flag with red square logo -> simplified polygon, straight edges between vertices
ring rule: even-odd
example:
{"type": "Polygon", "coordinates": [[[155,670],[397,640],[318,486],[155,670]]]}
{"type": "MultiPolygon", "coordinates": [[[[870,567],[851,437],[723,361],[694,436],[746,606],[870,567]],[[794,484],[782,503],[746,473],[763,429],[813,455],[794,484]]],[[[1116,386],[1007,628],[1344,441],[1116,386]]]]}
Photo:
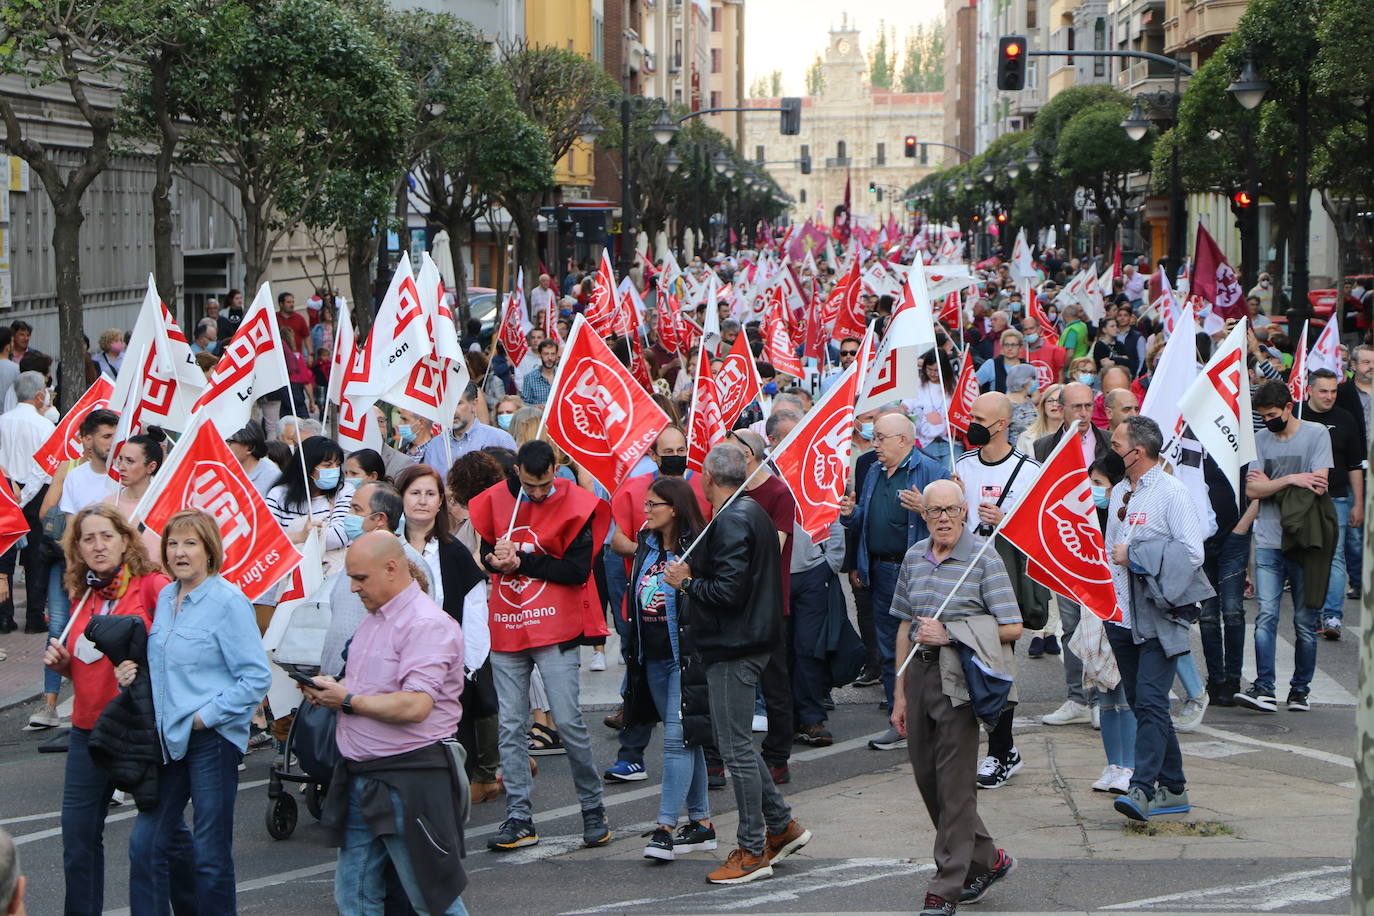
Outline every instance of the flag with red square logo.
{"type": "Polygon", "coordinates": [[[290,384],[269,284],[263,283],[234,335],[226,344],[224,350],[211,375],[209,385],[193,407],[197,414],[203,412],[231,434],[248,423],[255,400],[290,384]]]}
{"type": "Polygon", "coordinates": [[[109,408],[115,384],[107,375],[102,374],[87,390],[70,410],[63,417],[52,434],[40,449],[32,457],[48,475],[54,474],[62,462],[81,458],[84,452],[79,431],[80,426],[93,410],[109,408]]]}

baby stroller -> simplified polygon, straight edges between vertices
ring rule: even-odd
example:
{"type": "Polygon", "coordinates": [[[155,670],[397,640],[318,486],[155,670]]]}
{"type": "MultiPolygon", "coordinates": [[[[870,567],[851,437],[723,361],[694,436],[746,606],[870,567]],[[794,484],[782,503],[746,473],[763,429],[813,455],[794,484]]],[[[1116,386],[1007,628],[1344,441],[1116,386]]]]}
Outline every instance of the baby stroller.
{"type": "MultiPolygon", "coordinates": [[[[273,713],[281,719],[293,708],[294,713],[284,746],[280,748],[269,775],[268,790],[269,803],[265,819],[267,832],[274,840],[285,840],[291,836],[298,822],[298,808],[293,787],[302,785],[306,808],[316,820],[320,819],[337,751],[333,744],[331,711],[307,705],[300,706],[300,695],[291,681],[279,689],[281,678],[275,677],[271,695],[281,701],[282,711],[273,713]]],[[[307,598],[282,604],[277,609],[263,641],[274,664],[289,676],[295,674],[309,677],[319,673],[322,652],[331,617],[329,594],[335,580],[327,579],[307,598]]]]}

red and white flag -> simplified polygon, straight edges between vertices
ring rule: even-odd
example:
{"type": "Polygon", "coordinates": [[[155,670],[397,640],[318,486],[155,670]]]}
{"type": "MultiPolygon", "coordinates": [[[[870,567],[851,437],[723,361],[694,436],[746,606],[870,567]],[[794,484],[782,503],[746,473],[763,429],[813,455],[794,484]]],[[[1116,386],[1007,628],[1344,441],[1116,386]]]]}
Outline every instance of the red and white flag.
{"type": "Polygon", "coordinates": [[[1099,526],[1083,452],[1079,445],[1075,421],[1048,457],[1031,488],[1021,498],[999,528],[1000,534],[1027,557],[1027,574],[1039,584],[1090,609],[1102,621],[1122,621],[1107,560],[1104,535],[1099,526]]]}
{"type": "Polygon", "coordinates": [[[512,366],[519,365],[528,353],[529,349],[526,335],[530,329],[530,323],[526,317],[522,294],[517,284],[516,290],[505,297],[502,309],[502,318],[498,333],[498,338],[512,366]]]}
{"type": "Polygon", "coordinates": [[[793,345],[783,307],[779,306],[770,309],[763,319],[763,334],[766,358],[778,371],[798,379],[802,378],[804,371],[793,345]]]}
{"type": "Polygon", "coordinates": [[[1025,229],[1021,228],[1018,232],[1013,248],[1010,270],[1013,279],[1019,281],[1032,281],[1036,275],[1030,246],[1026,237],[1025,229]]]}
{"type": "Polygon", "coordinates": [[[973,401],[978,397],[980,391],[971,356],[965,353],[955,384],[954,391],[950,399],[948,421],[949,427],[961,437],[966,435],[971,418],[971,409],[973,401]]]}
{"type": "Polygon", "coordinates": [[[339,407],[344,383],[348,370],[352,366],[357,350],[354,330],[349,309],[343,308],[336,316],[336,332],[331,359],[329,382],[326,394],[327,401],[339,407]]]}
{"type": "Polygon", "coordinates": [[[402,252],[389,286],[379,308],[367,341],[347,382],[349,396],[357,398],[367,406],[400,384],[404,384],[414,366],[433,349],[425,308],[406,253],[402,252]]]}
{"type": "Polygon", "coordinates": [[[849,268],[832,290],[825,303],[823,314],[827,326],[833,321],[832,339],[841,340],[851,337],[858,339],[864,335],[866,319],[861,297],[863,288],[859,257],[853,256],[849,268]]]}
{"type": "MultiPolygon", "coordinates": [[[[34,459],[47,475],[54,474],[62,462],[81,458],[84,453],[78,428],[93,410],[109,408],[115,384],[107,375],[102,374],[86,391],[61,420],[46,442],[34,455],[34,459]]],[[[0,491],[9,489],[0,484],[0,491]]],[[[0,529],[0,538],[5,533],[0,529]]]]}
{"type": "Polygon", "coordinates": [[[1167,441],[1181,433],[1184,423],[1179,404],[1199,374],[1195,337],[1196,329],[1191,306],[1185,304],[1174,333],[1169,336],[1140,407],[1140,413],[1156,421],[1167,441]]]}
{"type": "Polygon", "coordinates": [[[935,347],[936,339],[930,297],[920,253],[914,268],[908,272],[901,304],[893,315],[878,351],[861,384],[861,394],[856,411],[863,413],[894,401],[917,397],[920,386],[919,358],[927,351],[935,347]]]}
{"type": "Polygon", "coordinates": [[[962,304],[959,290],[954,290],[947,295],[936,319],[947,328],[951,330],[957,330],[960,326],[962,319],[961,312],[962,304]]]}
{"type": "Polygon", "coordinates": [[[445,303],[440,273],[426,252],[423,258],[419,277],[412,287],[418,291],[421,314],[419,356],[414,359],[407,374],[397,380],[382,397],[387,403],[428,419],[438,426],[437,436],[452,424],[459,400],[470,380],[466,360],[462,354],[452,313],[445,303]]]}
{"type": "Polygon", "coordinates": [[[1306,365],[1308,373],[1321,369],[1328,369],[1336,374],[1338,381],[1345,381],[1345,368],[1341,353],[1336,315],[1335,311],[1321,332],[1307,357],[1306,365]]]}
{"type": "Polygon", "coordinates": [[[233,337],[227,344],[210,378],[209,386],[193,406],[197,414],[204,413],[230,434],[248,424],[254,402],[259,398],[288,385],[289,381],[271,293],[267,283],[263,283],[233,337]]]}
{"type": "Polygon", "coordinates": [[[603,248],[601,260],[590,301],[586,307],[584,316],[598,336],[605,338],[620,334],[623,322],[622,311],[623,306],[617,293],[613,269],[609,257],[608,250],[603,248]]]}
{"type": "Polygon", "coordinates": [[[1195,244],[1194,263],[1189,290],[1211,303],[1217,315],[1224,319],[1248,317],[1248,310],[1236,273],[1226,260],[1218,245],[1203,224],[1199,220],[1195,244]]]}
{"type": "Polygon", "coordinates": [[[710,363],[702,348],[697,361],[697,375],[694,381],[688,436],[688,449],[687,464],[689,468],[700,472],[705,457],[712,447],[726,439],[728,429],[722,421],[717,388],[711,374],[710,363]]]}
{"type": "Polygon", "coordinates": [[[675,292],[669,291],[660,296],[660,306],[657,312],[657,331],[660,344],[671,353],[680,354],[684,351],[680,339],[680,330],[681,320],[679,303],[675,292]]]}
{"type": "Polygon", "coordinates": [[[727,430],[731,429],[744,408],[760,396],[762,387],[757,368],[745,334],[741,332],[724,358],[719,374],[716,378],[722,422],[727,430]]]}
{"type": "Polygon", "coordinates": [[[1058,346],[1058,333],[1054,324],[1043,311],[1034,288],[1030,283],[1025,283],[1024,288],[1024,297],[1026,304],[1026,312],[1028,316],[1034,318],[1038,323],[1043,344],[1051,347],[1058,346]]]}
{"type": "Polygon", "coordinates": [[[1304,322],[1297,345],[1288,383],[1289,392],[1293,400],[1300,405],[1306,402],[1308,390],[1308,376],[1310,371],[1307,342],[1308,336],[1308,324],[1304,322]]]}
{"type": "Polygon", "coordinates": [[[771,456],[779,476],[795,496],[795,521],[817,542],[827,537],[830,527],[838,517],[848,478],[854,419],[863,361],[858,359],[847,368],[807,415],[772,452],[771,456]]]}
{"type": "Polygon", "coordinates": [[[545,428],[551,438],[575,463],[585,469],[609,491],[614,492],[669,422],[666,415],[629,373],[583,316],[577,317],[554,379],[545,416],[545,428]]]}
{"type": "Polygon", "coordinates": [[[1180,408],[1184,420],[1191,428],[1194,436],[1227,476],[1236,494],[1241,492],[1241,471],[1247,463],[1257,458],[1252,420],[1250,391],[1246,357],[1248,320],[1240,320],[1214,352],[1212,357],[1180,401],[1180,408]]]}
{"type": "Polygon", "coordinates": [[[28,523],[11,487],[0,483],[0,555],[6,553],[22,538],[29,533],[28,523]]]}
{"type": "Polygon", "coordinates": [[[190,421],[191,408],[206,385],[204,374],[195,361],[186,339],[160,298],[150,274],[147,290],[115,383],[110,403],[118,405],[122,415],[130,412],[131,436],[153,425],[174,431],[185,431],[190,421]]]}
{"type": "Polygon", "coordinates": [[[149,528],[161,535],[169,517],[186,508],[198,509],[212,516],[220,531],[224,550],[224,561],[220,574],[243,591],[250,601],[259,598],[300,563],[301,555],[293,546],[232,453],[212,419],[197,419],[170,454],[134,513],[149,528]]]}

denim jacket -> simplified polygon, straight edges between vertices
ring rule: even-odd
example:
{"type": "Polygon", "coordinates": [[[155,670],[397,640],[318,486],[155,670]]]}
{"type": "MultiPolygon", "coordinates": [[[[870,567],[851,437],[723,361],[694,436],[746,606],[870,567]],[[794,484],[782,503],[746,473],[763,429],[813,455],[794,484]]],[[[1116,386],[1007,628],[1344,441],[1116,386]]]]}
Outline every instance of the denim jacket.
{"type": "MultiPolygon", "coordinates": [[[[864,583],[870,583],[869,556],[867,541],[867,511],[881,474],[888,473],[881,463],[875,461],[870,467],[862,483],[854,513],[847,517],[841,516],[840,520],[844,527],[858,532],[858,543],[855,567],[864,583]]],[[[913,446],[912,451],[899,467],[897,472],[906,474],[906,489],[915,489],[922,492],[929,483],[939,479],[949,479],[949,474],[945,465],[935,462],[924,454],[918,446],[913,446]]],[[[908,512],[906,544],[908,549],[919,540],[929,536],[928,530],[920,513],[908,512]]]]}
{"type": "Polygon", "coordinates": [[[207,729],[213,729],[241,751],[246,751],[251,713],[270,687],[271,676],[253,608],[242,591],[218,575],[211,576],[189,593],[175,609],[180,583],[172,582],[160,592],[148,643],[148,660],[157,724],[166,760],[171,761],[185,757],[196,713],[207,729]]]}

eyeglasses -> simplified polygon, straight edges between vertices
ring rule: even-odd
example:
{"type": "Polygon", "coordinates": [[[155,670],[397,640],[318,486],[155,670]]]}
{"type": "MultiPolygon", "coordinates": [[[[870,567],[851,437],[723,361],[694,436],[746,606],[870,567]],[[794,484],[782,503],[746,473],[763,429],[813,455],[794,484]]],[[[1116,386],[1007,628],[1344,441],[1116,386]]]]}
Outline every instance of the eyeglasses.
{"type": "Polygon", "coordinates": [[[665,501],[658,501],[650,499],[644,499],[643,506],[646,511],[650,511],[654,508],[659,507],[670,506],[672,503],[665,501]]]}
{"type": "Polygon", "coordinates": [[[871,441],[878,443],[890,440],[902,440],[908,438],[903,434],[885,434],[875,433],[871,441]]]}
{"type": "Polygon", "coordinates": [[[927,507],[922,511],[926,518],[935,519],[946,517],[954,519],[963,508],[962,506],[933,506],[927,507]]]}
{"type": "Polygon", "coordinates": [[[858,350],[840,350],[840,357],[856,357],[858,354],[858,350]]]}
{"type": "Polygon", "coordinates": [[[1119,521],[1125,521],[1127,516],[1127,508],[1132,497],[1134,491],[1127,490],[1123,499],[1123,504],[1118,510],[1117,516],[1119,521]]]}
{"type": "Polygon", "coordinates": [[[1047,405],[1056,406],[1062,406],[1062,400],[1058,398],[1048,398],[1044,401],[1047,405]]]}

